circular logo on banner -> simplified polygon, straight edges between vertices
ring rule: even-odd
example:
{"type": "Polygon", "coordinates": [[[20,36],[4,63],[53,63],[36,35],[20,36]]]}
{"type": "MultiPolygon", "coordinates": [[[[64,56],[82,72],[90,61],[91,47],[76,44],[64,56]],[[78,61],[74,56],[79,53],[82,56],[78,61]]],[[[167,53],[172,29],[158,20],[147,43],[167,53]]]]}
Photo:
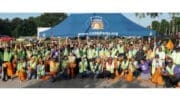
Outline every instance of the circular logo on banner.
{"type": "Polygon", "coordinates": [[[102,17],[96,16],[95,17],[91,17],[91,29],[95,30],[99,30],[104,29],[104,23],[102,19],[102,17]]]}
{"type": "Polygon", "coordinates": [[[103,18],[100,16],[92,16],[94,17],[90,17],[87,21],[86,24],[88,27],[89,25],[91,29],[94,30],[101,30],[105,28],[107,28],[107,21],[103,18]]]}

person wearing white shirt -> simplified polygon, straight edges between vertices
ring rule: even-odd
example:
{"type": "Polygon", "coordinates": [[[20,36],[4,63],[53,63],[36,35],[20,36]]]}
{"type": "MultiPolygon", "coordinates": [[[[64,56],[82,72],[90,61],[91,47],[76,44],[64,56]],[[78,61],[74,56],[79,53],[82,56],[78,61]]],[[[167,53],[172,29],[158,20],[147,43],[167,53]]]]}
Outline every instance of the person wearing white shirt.
{"type": "Polygon", "coordinates": [[[177,50],[174,50],[170,57],[174,60],[173,61],[176,65],[180,65],[180,49],[175,49],[177,50]]]}
{"type": "Polygon", "coordinates": [[[162,67],[163,65],[163,64],[162,60],[159,59],[159,55],[156,55],[152,62],[152,69],[151,70],[152,76],[155,72],[156,68],[162,67]]]}
{"type": "Polygon", "coordinates": [[[165,60],[165,52],[161,50],[163,49],[160,47],[159,48],[159,52],[157,52],[157,55],[159,55],[159,59],[163,61],[165,60]]]}

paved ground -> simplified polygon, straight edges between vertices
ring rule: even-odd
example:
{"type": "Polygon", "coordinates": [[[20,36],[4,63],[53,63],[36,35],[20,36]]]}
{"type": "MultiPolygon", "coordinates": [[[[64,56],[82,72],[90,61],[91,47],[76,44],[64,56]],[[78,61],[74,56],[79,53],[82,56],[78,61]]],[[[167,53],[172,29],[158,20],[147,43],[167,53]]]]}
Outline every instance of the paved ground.
{"type": "MultiPolygon", "coordinates": [[[[154,84],[147,82],[139,82],[136,80],[132,81],[134,82],[129,83],[123,80],[124,79],[117,78],[113,80],[101,79],[97,79],[93,80],[91,79],[87,79],[79,80],[81,79],[64,80],[59,80],[53,83],[52,83],[48,81],[36,80],[25,81],[21,82],[16,77],[14,80],[10,80],[5,82],[0,81],[0,88],[156,88],[155,84],[154,84]]],[[[161,88],[163,87],[159,87],[157,88],[161,88]]]]}

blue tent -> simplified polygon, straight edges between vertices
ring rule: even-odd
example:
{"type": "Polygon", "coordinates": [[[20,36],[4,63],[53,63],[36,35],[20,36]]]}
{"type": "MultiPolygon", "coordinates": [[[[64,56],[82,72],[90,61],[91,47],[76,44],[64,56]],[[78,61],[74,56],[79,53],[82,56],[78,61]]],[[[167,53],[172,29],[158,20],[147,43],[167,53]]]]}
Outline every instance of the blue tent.
{"type": "Polygon", "coordinates": [[[40,32],[39,36],[42,37],[52,37],[50,36],[57,37],[75,37],[83,35],[89,35],[87,36],[96,35],[107,35],[126,36],[151,36],[149,35],[155,36],[156,32],[153,30],[148,29],[141,26],[131,21],[125,17],[121,14],[113,13],[86,13],[84,14],[72,14],[68,16],[65,20],[54,27],[46,31],[42,32],[40,32]]]}

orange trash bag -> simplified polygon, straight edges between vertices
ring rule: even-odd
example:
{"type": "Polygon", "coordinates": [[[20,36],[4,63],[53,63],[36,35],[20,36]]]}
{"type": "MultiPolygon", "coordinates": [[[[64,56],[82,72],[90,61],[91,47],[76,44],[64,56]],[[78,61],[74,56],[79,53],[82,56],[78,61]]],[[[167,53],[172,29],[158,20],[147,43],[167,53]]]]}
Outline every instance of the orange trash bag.
{"type": "Polygon", "coordinates": [[[157,84],[162,86],[164,83],[162,76],[159,76],[157,80],[157,84]]]}
{"type": "Polygon", "coordinates": [[[168,49],[172,49],[171,50],[175,47],[174,46],[173,42],[169,39],[168,43],[166,44],[166,48],[168,49]]]}
{"type": "Polygon", "coordinates": [[[19,79],[23,81],[26,80],[26,74],[24,72],[20,71],[18,74],[18,77],[21,78],[19,79]]]}
{"type": "Polygon", "coordinates": [[[158,85],[163,85],[163,79],[161,73],[161,68],[157,68],[153,76],[152,77],[152,82],[158,85]]]}
{"type": "Polygon", "coordinates": [[[70,63],[69,67],[70,65],[70,68],[75,68],[76,66],[76,64],[74,63],[70,63]]]}
{"type": "Polygon", "coordinates": [[[10,62],[7,62],[3,64],[7,67],[7,75],[9,76],[13,76],[14,72],[13,74],[13,67],[11,63],[10,62]]]}
{"type": "Polygon", "coordinates": [[[132,82],[133,80],[133,72],[129,70],[129,71],[125,79],[127,82],[132,82]]]}
{"type": "Polygon", "coordinates": [[[157,83],[158,73],[158,71],[156,69],[153,75],[152,74],[152,79],[150,80],[154,83],[157,83]]]}

